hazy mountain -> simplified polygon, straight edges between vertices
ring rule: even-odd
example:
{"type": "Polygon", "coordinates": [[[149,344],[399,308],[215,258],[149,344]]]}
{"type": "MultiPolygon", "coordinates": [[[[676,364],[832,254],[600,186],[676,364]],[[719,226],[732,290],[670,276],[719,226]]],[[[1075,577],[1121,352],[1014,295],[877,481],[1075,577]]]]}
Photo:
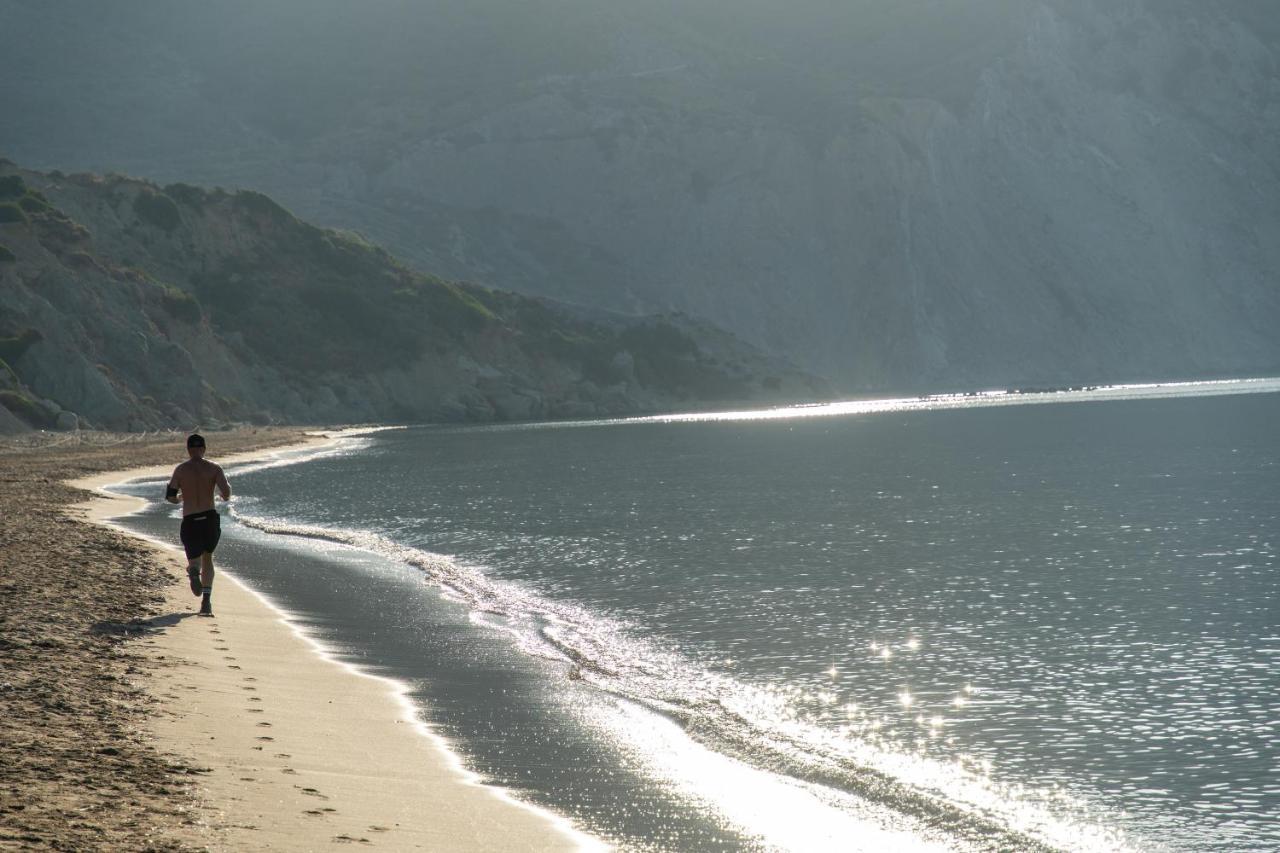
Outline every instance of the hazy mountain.
{"type": "Polygon", "coordinates": [[[410,270],[383,250],[354,235],[310,226],[259,193],[211,191],[180,183],[162,187],[129,178],[30,173],[0,160],[0,433],[28,427],[186,428],[226,421],[477,421],[615,415],[743,401],[812,398],[825,390],[805,376],[708,325],[682,317],[622,317],[452,282],[410,270]]]}
{"type": "Polygon", "coordinates": [[[1026,384],[1274,371],[1280,367],[1280,145],[1280,7],[1263,0],[971,0],[803,0],[787,4],[757,0],[434,0],[246,0],[213,4],[162,0],[110,3],[0,0],[0,152],[42,168],[122,170],[156,179],[263,188],[317,223],[358,229],[433,273],[625,311],[679,310],[705,317],[856,388],[1026,384]]]}

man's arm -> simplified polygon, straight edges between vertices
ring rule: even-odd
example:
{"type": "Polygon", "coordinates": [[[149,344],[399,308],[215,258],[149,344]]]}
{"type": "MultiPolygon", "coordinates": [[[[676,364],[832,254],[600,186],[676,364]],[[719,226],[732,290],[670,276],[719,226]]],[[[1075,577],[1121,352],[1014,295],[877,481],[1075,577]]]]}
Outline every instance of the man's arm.
{"type": "Polygon", "coordinates": [[[217,465],[217,471],[215,479],[215,483],[221,496],[224,501],[229,501],[232,493],[229,483],[221,467],[217,465]]]}
{"type": "Polygon", "coordinates": [[[179,496],[180,490],[178,486],[179,478],[179,470],[176,467],[167,485],[165,498],[167,502],[174,504],[179,503],[179,496]]]}

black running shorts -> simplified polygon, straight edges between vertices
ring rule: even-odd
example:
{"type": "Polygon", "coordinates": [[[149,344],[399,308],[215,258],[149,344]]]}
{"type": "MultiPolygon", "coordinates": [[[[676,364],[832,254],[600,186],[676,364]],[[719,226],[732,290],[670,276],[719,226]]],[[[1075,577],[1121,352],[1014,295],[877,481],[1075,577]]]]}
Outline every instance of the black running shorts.
{"type": "Polygon", "coordinates": [[[198,559],[204,552],[213,553],[220,538],[220,519],[216,510],[211,509],[206,511],[191,514],[183,518],[180,529],[180,537],[188,560],[198,559]]]}

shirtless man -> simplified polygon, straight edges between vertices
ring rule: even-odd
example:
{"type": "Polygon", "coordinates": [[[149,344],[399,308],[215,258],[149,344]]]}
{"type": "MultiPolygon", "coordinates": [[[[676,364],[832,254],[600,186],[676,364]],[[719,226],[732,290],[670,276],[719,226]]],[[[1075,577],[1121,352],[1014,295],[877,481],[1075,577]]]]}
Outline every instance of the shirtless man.
{"type": "Polygon", "coordinates": [[[212,555],[220,536],[220,518],[214,507],[214,487],[225,502],[231,498],[230,486],[221,467],[204,459],[205,441],[200,434],[191,434],[187,440],[187,448],[190,459],[177,466],[169,482],[166,492],[166,501],[176,504],[181,499],[183,510],[180,536],[188,561],[187,569],[192,593],[203,598],[199,615],[213,617],[210,600],[214,571],[212,555]]]}

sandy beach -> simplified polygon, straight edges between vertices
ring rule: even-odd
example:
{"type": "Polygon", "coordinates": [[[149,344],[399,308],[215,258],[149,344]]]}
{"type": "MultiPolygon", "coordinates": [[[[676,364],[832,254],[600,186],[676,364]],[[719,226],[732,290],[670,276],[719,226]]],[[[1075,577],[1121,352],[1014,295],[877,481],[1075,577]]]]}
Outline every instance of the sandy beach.
{"type": "MultiPolygon", "coordinates": [[[[186,587],[183,556],[168,544],[145,541],[111,527],[108,518],[134,509],[132,500],[91,494],[109,484],[147,475],[163,476],[183,455],[180,436],[10,448],[0,458],[4,487],[0,500],[0,655],[0,846],[22,849],[311,850],[349,843],[399,850],[557,850],[596,846],[563,822],[479,783],[416,718],[394,685],[328,660],[273,607],[222,570],[214,584],[215,618],[194,618],[198,602],[186,587]]],[[[296,430],[262,430],[210,435],[210,459],[223,463],[328,440],[296,430]]]]}

